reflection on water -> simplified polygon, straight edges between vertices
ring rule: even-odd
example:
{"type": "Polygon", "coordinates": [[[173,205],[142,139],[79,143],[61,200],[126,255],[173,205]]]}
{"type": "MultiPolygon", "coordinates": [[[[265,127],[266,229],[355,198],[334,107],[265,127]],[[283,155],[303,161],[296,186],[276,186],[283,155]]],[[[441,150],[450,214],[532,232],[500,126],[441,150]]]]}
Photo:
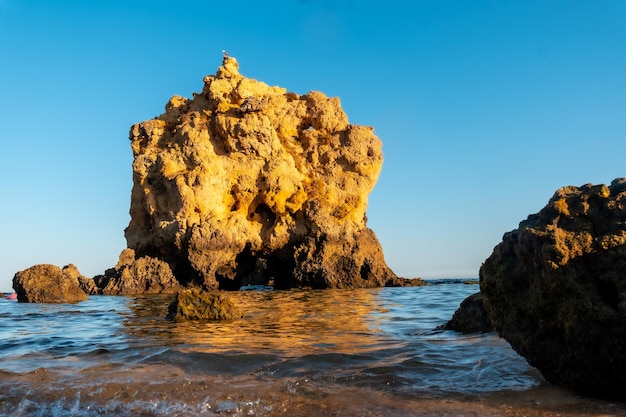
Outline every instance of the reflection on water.
{"type": "Polygon", "coordinates": [[[377,293],[370,290],[354,290],[347,300],[345,290],[313,290],[309,291],[243,291],[228,294],[233,301],[245,314],[245,318],[233,321],[173,322],[162,320],[167,312],[168,297],[160,296],[142,296],[128,301],[128,308],[133,314],[127,315],[124,324],[125,332],[134,337],[148,338],[159,344],[176,345],[179,350],[202,352],[230,352],[234,350],[264,352],[290,357],[330,351],[349,354],[376,349],[383,335],[377,328],[382,317],[374,313],[381,312],[377,293]]]}
{"type": "Polygon", "coordinates": [[[172,322],[165,319],[171,296],[92,297],[87,302],[71,305],[0,303],[0,317],[4,326],[0,330],[0,415],[75,416],[117,415],[122,416],[233,416],[304,416],[369,415],[392,416],[578,416],[626,415],[622,405],[584,398],[542,382],[541,376],[494,334],[462,335],[454,332],[432,330],[450,317],[462,299],[479,289],[475,286],[458,284],[426,287],[311,291],[243,291],[228,294],[245,313],[245,318],[226,322],[172,322]]]}

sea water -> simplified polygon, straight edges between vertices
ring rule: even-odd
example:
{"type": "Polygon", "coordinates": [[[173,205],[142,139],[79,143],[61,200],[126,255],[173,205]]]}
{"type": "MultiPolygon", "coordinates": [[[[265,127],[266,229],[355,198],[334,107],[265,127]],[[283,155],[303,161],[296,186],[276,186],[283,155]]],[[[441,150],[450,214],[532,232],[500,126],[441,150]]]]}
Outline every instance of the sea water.
{"type": "Polygon", "coordinates": [[[261,287],[227,294],[246,313],[243,319],[223,322],[172,322],[165,319],[171,296],[93,296],[87,301],[75,304],[29,304],[0,299],[0,415],[21,416],[576,416],[626,416],[626,404],[592,399],[550,385],[495,333],[465,335],[435,329],[449,319],[462,300],[478,290],[478,286],[458,280],[444,280],[425,287],[384,288],[351,290],[308,290],[272,291],[261,287]]]}

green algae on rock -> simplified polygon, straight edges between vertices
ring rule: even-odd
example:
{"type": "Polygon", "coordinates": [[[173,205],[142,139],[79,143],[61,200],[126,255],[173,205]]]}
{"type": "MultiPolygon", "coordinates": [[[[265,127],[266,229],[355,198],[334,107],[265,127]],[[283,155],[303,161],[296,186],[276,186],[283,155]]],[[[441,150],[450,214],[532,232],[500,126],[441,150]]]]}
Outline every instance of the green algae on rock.
{"type": "Polygon", "coordinates": [[[187,289],[177,293],[175,298],[169,305],[168,310],[167,319],[176,321],[181,320],[231,320],[243,317],[242,313],[224,293],[216,291],[203,291],[196,289],[187,289]]]}

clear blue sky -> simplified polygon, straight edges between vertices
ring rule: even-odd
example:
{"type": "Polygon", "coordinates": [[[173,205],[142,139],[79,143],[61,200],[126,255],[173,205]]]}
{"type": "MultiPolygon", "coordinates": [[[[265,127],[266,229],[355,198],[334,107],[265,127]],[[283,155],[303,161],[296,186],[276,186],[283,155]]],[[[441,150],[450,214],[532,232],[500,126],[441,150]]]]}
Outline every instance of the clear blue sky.
{"type": "Polygon", "coordinates": [[[125,244],[123,230],[128,225],[132,157],[128,139],[130,125],[159,115],[171,95],[191,96],[202,89],[202,77],[216,72],[224,48],[237,58],[243,75],[302,94],[314,89],[340,98],[351,123],[373,126],[383,142],[385,161],[379,181],[369,200],[368,223],[380,239],[389,265],[397,274],[410,277],[474,277],[504,233],[541,208],[559,186],[605,183],[626,174],[626,0],[428,0],[374,2],[353,0],[197,1],[56,1],[0,0],[0,168],[2,195],[0,206],[0,290],[9,291],[14,273],[37,263],[75,264],[84,275],[93,276],[114,265],[125,244]]]}

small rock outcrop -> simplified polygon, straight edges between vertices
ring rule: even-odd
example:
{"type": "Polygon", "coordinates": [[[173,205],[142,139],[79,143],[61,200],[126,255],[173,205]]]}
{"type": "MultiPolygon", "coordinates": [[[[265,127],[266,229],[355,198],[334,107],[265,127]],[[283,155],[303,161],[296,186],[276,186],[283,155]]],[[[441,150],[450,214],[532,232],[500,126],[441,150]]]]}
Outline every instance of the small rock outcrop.
{"type": "Polygon", "coordinates": [[[518,228],[506,234],[480,269],[480,287],[485,299],[485,304],[497,330],[530,364],[538,368],[548,381],[587,393],[600,396],[626,399],[626,179],[616,179],[609,185],[586,185],[579,187],[570,186],[559,189],[540,212],[521,222],[518,228]]]}
{"type": "Polygon", "coordinates": [[[180,286],[167,263],[161,260],[146,256],[136,259],[133,249],[125,249],[120,255],[117,265],[113,268],[106,271],[104,275],[94,277],[93,281],[97,289],[97,294],[110,295],[128,295],[162,293],[173,293],[180,290],[180,286]]]}
{"type": "Polygon", "coordinates": [[[83,290],[79,281],[83,281],[87,282],[90,279],[82,276],[74,265],[70,264],[61,269],[57,266],[48,264],[39,264],[18,272],[14,276],[12,285],[19,302],[42,303],[72,303],[87,300],[88,296],[83,290]]]}
{"type": "Polygon", "coordinates": [[[470,296],[464,300],[454,314],[451,320],[439,328],[443,330],[452,330],[463,333],[468,333],[491,332],[494,328],[484,304],[484,299],[483,294],[479,292],[470,296]]]}
{"type": "Polygon", "coordinates": [[[243,317],[242,313],[232,302],[232,301],[221,292],[215,291],[202,291],[198,289],[187,289],[177,293],[175,298],[168,307],[167,319],[175,321],[190,320],[231,320],[243,317]]]}
{"type": "Polygon", "coordinates": [[[381,141],[375,136],[372,128],[350,124],[337,99],[314,91],[302,96],[240,75],[237,60],[226,56],[216,75],[205,77],[203,91],[190,99],[177,96],[171,98],[162,116],[131,126],[130,137],[133,154],[133,185],[130,210],[131,220],[125,231],[128,247],[134,250],[138,258],[148,257],[166,262],[181,285],[196,285],[208,289],[236,289],[248,282],[260,284],[273,283],[274,287],[353,288],[403,284],[386,264],[380,244],[366,224],[367,197],[377,181],[383,162],[381,141]]]}

